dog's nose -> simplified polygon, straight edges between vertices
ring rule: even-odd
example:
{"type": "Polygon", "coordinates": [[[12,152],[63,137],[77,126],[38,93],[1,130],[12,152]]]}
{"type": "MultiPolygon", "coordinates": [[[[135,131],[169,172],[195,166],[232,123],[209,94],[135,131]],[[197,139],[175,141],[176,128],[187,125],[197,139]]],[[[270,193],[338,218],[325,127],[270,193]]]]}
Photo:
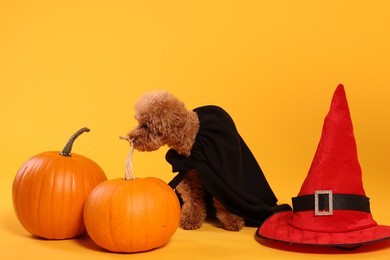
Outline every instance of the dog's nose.
{"type": "Polygon", "coordinates": [[[134,131],[132,131],[128,133],[127,136],[128,139],[133,142],[136,138],[135,133],[134,135],[134,131]]]}

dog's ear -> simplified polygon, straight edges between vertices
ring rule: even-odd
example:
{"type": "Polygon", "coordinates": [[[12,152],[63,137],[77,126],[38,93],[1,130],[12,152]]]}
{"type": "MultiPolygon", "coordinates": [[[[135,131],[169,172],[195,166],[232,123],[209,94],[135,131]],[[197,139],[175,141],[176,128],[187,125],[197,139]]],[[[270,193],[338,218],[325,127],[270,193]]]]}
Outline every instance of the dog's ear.
{"type": "Polygon", "coordinates": [[[179,128],[183,127],[187,122],[189,118],[189,111],[185,106],[184,102],[181,101],[175,97],[173,97],[174,99],[166,105],[167,105],[167,113],[170,114],[166,117],[169,121],[170,125],[174,127],[179,128]]]}

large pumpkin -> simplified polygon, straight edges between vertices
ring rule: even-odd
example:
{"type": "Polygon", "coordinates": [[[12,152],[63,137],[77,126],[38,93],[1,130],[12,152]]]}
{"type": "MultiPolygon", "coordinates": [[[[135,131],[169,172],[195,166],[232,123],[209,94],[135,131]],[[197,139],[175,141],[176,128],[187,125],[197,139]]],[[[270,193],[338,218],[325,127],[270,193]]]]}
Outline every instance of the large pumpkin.
{"type": "Polygon", "coordinates": [[[63,239],[75,237],[86,232],[83,221],[83,208],[86,197],[97,184],[107,179],[105,174],[101,168],[93,161],[79,154],[71,153],[71,149],[74,141],[80,134],[90,130],[87,128],[82,128],[70,138],[62,152],[57,151],[53,152],[45,152],[34,156],[25,162],[18,171],[13,183],[13,203],[16,214],[20,222],[27,231],[36,236],[49,239],[63,239]]]}
{"type": "Polygon", "coordinates": [[[87,198],[84,209],[84,220],[87,231],[92,240],[101,247],[110,251],[127,253],[145,251],[159,247],[167,243],[178,227],[180,216],[180,205],[177,197],[175,193],[166,183],[159,179],[154,177],[142,178],[133,178],[131,167],[131,150],[127,161],[126,174],[124,179],[116,179],[103,182],[96,186],[87,198]]]}

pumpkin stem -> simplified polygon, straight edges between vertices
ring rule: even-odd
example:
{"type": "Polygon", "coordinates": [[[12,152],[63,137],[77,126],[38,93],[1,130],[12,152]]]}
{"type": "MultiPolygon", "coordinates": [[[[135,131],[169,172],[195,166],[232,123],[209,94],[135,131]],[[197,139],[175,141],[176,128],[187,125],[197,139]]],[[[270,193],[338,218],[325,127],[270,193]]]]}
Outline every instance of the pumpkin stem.
{"type": "Polygon", "coordinates": [[[89,132],[90,130],[89,128],[85,127],[79,130],[74,134],[70,137],[66,145],[60,153],[60,155],[65,156],[71,157],[71,152],[73,144],[76,138],[80,135],[85,132],[89,132]]]}
{"type": "Polygon", "coordinates": [[[132,156],[134,149],[133,143],[132,142],[130,138],[121,136],[119,138],[123,140],[127,140],[130,144],[130,151],[129,153],[126,161],[125,174],[124,180],[134,180],[136,179],[133,173],[132,164],[132,156]]]}

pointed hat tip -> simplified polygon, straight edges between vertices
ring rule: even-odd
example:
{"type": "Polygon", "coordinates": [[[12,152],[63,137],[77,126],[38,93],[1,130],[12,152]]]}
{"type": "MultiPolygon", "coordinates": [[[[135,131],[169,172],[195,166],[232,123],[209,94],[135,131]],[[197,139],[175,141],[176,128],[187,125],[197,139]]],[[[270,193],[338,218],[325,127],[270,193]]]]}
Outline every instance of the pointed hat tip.
{"type": "Polygon", "coordinates": [[[348,111],[349,114],[349,111],[348,104],[345,90],[343,84],[339,84],[336,89],[333,96],[331,104],[331,110],[333,111],[334,109],[339,110],[341,110],[348,111]]]}
{"type": "Polygon", "coordinates": [[[344,92],[345,93],[344,85],[342,84],[338,84],[337,89],[336,87],[335,93],[338,93],[341,92],[339,93],[344,92]]]}

